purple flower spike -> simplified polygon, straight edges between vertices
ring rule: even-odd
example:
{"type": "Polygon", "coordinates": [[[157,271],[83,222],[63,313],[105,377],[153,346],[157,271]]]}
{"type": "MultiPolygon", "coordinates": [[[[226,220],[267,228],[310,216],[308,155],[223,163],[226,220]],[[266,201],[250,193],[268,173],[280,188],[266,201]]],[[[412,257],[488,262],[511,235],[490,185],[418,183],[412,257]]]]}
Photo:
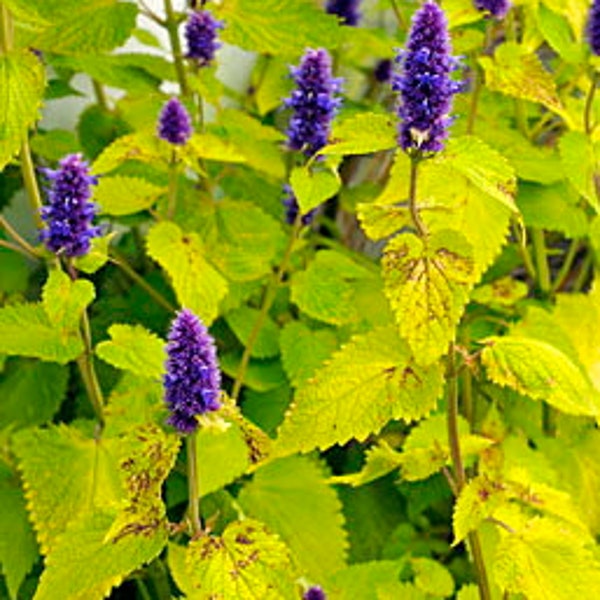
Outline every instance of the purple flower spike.
{"type": "Polygon", "coordinates": [[[327,596],[320,586],[312,586],[307,590],[303,596],[303,600],[326,600],[327,596]]]}
{"type": "MultiPolygon", "coordinates": [[[[290,186],[286,184],[283,189],[285,194],[282,202],[285,208],[285,220],[290,225],[294,225],[300,209],[298,202],[290,186]]],[[[302,225],[306,226],[311,223],[316,213],[316,208],[303,215],[301,219],[302,225]]]]}
{"type": "Polygon", "coordinates": [[[587,27],[587,37],[593,53],[600,56],[600,0],[594,0],[590,8],[587,27]]]}
{"type": "Polygon", "coordinates": [[[167,422],[184,434],[193,433],[197,427],[196,416],[218,410],[221,406],[219,398],[220,394],[221,376],[217,361],[216,350],[213,339],[200,319],[188,309],[183,309],[177,315],[172,324],[168,338],[166,372],[164,378],[165,400],[171,413],[167,422]]]}
{"type": "Polygon", "coordinates": [[[223,23],[214,18],[210,11],[193,11],[185,25],[184,33],[188,50],[185,57],[195,61],[200,66],[207,66],[213,61],[216,50],[221,47],[218,37],[218,30],[223,28],[223,23]]]}
{"type": "Polygon", "coordinates": [[[451,54],[450,42],[445,14],[435,2],[428,0],[414,15],[407,43],[407,50],[401,53],[396,60],[401,66],[401,72],[394,77],[392,88],[400,94],[398,113],[401,120],[399,131],[399,143],[404,150],[412,154],[438,152],[443,149],[443,142],[447,136],[447,129],[451,122],[449,115],[452,104],[453,95],[462,90],[462,85],[450,79],[450,73],[457,68],[458,62],[451,54]]]}
{"type": "Polygon", "coordinates": [[[340,91],[341,80],[332,77],[331,60],[326,50],[322,49],[313,50],[309,49],[305,53],[298,68],[292,68],[291,72],[296,84],[296,88],[292,93],[291,97],[285,100],[285,105],[294,111],[287,131],[289,148],[295,150],[302,150],[307,156],[311,156],[327,144],[332,121],[341,103],[341,99],[334,96],[340,91]]]}
{"type": "Polygon", "coordinates": [[[97,236],[101,235],[101,228],[90,225],[96,213],[96,205],[89,201],[92,195],[91,185],[97,185],[97,178],[89,174],[88,164],[80,154],[71,154],[62,159],[57,170],[44,169],[44,173],[51,183],[48,192],[49,205],[41,208],[41,217],[48,227],[40,232],[40,238],[51,252],[63,254],[68,257],[76,257],[85,255],[90,250],[90,239],[97,236]]]}
{"type": "Polygon", "coordinates": [[[511,2],[508,0],[474,0],[475,8],[481,11],[486,11],[491,16],[499,20],[503,19],[508,12],[511,6],[511,2]]]}
{"type": "Polygon", "coordinates": [[[173,97],[164,104],[159,117],[157,133],[160,138],[174,145],[184,145],[188,140],[192,133],[191,121],[186,109],[176,97],[173,97]]]}
{"type": "Polygon", "coordinates": [[[344,24],[350,26],[357,26],[360,20],[361,16],[359,9],[359,7],[361,0],[328,0],[326,7],[326,13],[338,15],[344,24]]]}

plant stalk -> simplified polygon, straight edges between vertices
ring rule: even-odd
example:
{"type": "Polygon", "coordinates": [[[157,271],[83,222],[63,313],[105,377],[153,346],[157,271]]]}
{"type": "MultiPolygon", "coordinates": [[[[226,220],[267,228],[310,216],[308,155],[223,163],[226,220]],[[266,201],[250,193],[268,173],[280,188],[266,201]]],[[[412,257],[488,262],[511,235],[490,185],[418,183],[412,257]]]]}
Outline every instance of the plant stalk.
{"type": "Polygon", "coordinates": [[[173,148],[169,165],[169,173],[168,194],[167,217],[168,220],[172,220],[174,216],[177,202],[177,182],[178,174],[177,157],[175,149],[173,148]]]}
{"type": "Polygon", "coordinates": [[[28,137],[25,135],[21,148],[20,159],[21,171],[24,184],[30,204],[34,220],[36,225],[39,229],[43,228],[43,221],[41,217],[42,200],[36,176],[28,137]]]}
{"type": "Polygon", "coordinates": [[[418,234],[420,238],[426,237],[426,229],[420,217],[417,205],[417,186],[418,166],[420,161],[420,157],[412,157],[411,161],[408,202],[409,211],[418,234]]]}
{"type": "Polygon", "coordinates": [[[164,0],[164,5],[166,17],[165,25],[169,38],[177,77],[180,87],[181,93],[184,97],[189,95],[189,88],[187,78],[179,36],[178,29],[178,22],[175,13],[173,9],[172,0],[164,0]]]}
{"type": "Polygon", "coordinates": [[[547,253],[545,242],[544,230],[537,228],[532,228],[531,232],[531,236],[537,270],[537,282],[540,290],[545,296],[549,294],[552,289],[550,272],[548,264],[547,253]]]}
{"type": "Polygon", "coordinates": [[[203,529],[200,514],[200,501],[198,479],[197,456],[197,432],[193,432],[187,436],[186,441],[188,475],[188,512],[194,538],[203,533],[203,529]]]}
{"type": "Polygon", "coordinates": [[[592,119],[592,112],[595,95],[598,82],[598,74],[594,73],[591,83],[590,88],[586,97],[585,107],[584,114],[584,128],[585,132],[588,136],[592,133],[594,126],[592,119]]]}

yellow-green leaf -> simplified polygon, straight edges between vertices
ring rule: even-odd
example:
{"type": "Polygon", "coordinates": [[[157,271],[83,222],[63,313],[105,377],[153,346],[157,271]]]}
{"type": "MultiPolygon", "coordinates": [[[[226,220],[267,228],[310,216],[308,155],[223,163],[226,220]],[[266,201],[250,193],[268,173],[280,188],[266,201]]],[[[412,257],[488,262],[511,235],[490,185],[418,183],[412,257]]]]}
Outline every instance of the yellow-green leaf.
{"type": "Polygon", "coordinates": [[[94,191],[94,199],[99,205],[103,213],[117,216],[130,214],[150,208],[165,190],[141,178],[124,176],[100,177],[98,186],[94,191]]]}
{"type": "Polygon", "coordinates": [[[298,202],[301,214],[305,214],[318,206],[336,194],[341,186],[341,182],[338,173],[328,169],[304,167],[297,167],[293,169],[290,178],[290,183],[294,194],[298,202]]]}

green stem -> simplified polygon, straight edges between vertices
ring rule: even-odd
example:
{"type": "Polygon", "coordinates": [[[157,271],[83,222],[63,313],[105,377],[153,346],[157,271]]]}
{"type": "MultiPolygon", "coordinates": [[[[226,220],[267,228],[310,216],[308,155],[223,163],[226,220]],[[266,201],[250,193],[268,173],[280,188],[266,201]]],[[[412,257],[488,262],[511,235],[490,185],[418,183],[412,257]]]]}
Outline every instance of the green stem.
{"type": "Polygon", "coordinates": [[[2,54],[6,54],[12,49],[12,23],[11,16],[6,6],[2,3],[0,3],[0,50],[2,54]]]}
{"type": "Polygon", "coordinates": [[[418,166],[420,161],[419,157],[412,157],[411,162],[408,203],[409,210],[414,224],[420,237],[426,237],[426,229],[420,217],[417,205],[417,199],[416,195],[417,189],[418,166]]]}
{"type": "Polygon", "coordinates": [[[570,274],[573,264],[580,246],[579,240],[572,240],[560,270],[551,288],[551,293],[554,294],[561,290],[567,279],[570,274]]]}
{"type": "Polygon", "coordinates": [[[594,258],[592,252],[588,252],[581,265],[580,270],[574,283],[572,287],[572,291],[575,292],[581,291],[588,279],[589,275],[589,270],[593,265],[594,258]]]}
{"type": "Polygon", "coordinates": [[[598,82],[598,75],[594,73],[588,93],[586,99],[584,114],[584,126],[585,132],[588,136],[592,133],[594,125],[592,121],[592,111],[594,99],[598,82]]]}
{"type": "MultiPolygon", "coordinates": [[[[448,405],[447,424],[448,440],[453,468],[457,494],[461,492],[467,482],[466,473],[461,453],[458,423],[458,387],[456,363],[456,351],[452,342],[449,348],[447,377],[446,381],[448,396],[448,405]]],[[[471,549],[479,588],[479,593],[481,600],[491,600],[491,593],[481,546],[479,535],[476,530],[468,535],[469,544],[471,549]]]]}
{"type": "Polygon", "coordinates": [[[299,214],[293,226],[291,234],[281,262],[276,272],[271,279],[265,293],[259,314],[247,340],[232,390],[231,397],[235,402],[238,398],[243,384],[253,348],[255,343],[267,317],[276,295],[277,290],[282,280],[289,263],[296,240],[302,227],[301,215],[299,214]]]}
{"type": "Polygon", "coordinates": [[[463,412],[465,417],[473,429],[475,414],[473,396],[473,386],[471,370],[467,366],[464,370],[462,377],[462,398],[463,412]]]}
{"type": "Polygon", "coordinates": [[[398,6],[397,0],[390,0],[391,6],[395,16],[398,22],[399,28],[402,29],[404,28],[404,20],[398,6]]]}
{"type": "Polygon", "coordinates": [[[0,239],[0,246],[21,254],[26,257],[30,259],[38,260],[38,257],[35,255],[33,255],[19,245],[0,239]]]}
{"type": "Polygon", "coordinates": [[[161,306],[170,312],[175,312],[176,308],[156,290],[141,276],[120,256],[115,255],[110,258],[111,262],[119,268],[131,279],[138,285],[154,300],[161,306]]]}
{"type": "Polygon", "coordinates": [[[93,88],[97,103],[104,111],[109,111],[109,106],[106,94],[104,89],[101,83],[92,77],[92,82],[93,88]]]}
{"type": "Polygon", "coordinates": [[[139,593],[143,600],[152,600],[152,596],[151,596],[145,583],[141,577],[135,577],[135,582],[139,593]]]}
{"type": "Polygon", "coordinates": [[[529,252],[524,235],[522,235],[522,229],[513,220],[513,232],[517,240],[517,245],[523,261],[523,264],[530,278],[534,281],[537,279],[536,270],[529,252]]]}
{"type": "Polygon", "coordinates": [[[542,424],[544,433],[549,437],[556,437],[558,412],[555,408],[544,402],[542,406],[542,424]]]}
{"type": "Polygon", "coordinates": [[[177,78],[180,86],[181,94],[186,97],[189,93],[189,90],[185,68],[178,31],[178,23],[171,0],[164,0],[164,4],[166,16],[165,26],[167,30],[170,42],[177,78]]]}
{"type": "Polygon", "coordinates": [[[531,232],[531,236],[537,270],[537,282],[540,290],[544,295],[548,295],[551,290],[551,279],[547,256],[545,241],[544,230],[537,228],[532,228],[531,232]]]}
{"type": "Polygon", "coordinates": [[[84,310],[81,321],[81,331],[85,349],[83,354],[76,360],[89,398],[101,426],[105,425],[103,413],[104,400],[103,395],[96,373],[93,361],[93,353],[91,335],[91,331],[87,311],[84,310]]]}
{"type": "Polygon", "coordinates": [[[21,160],[21,171],[25,187],[33,215],[36,225],[40,230],[43,226],[43,222],[41,216],[42,201],[36,176],[28,137],[26,136],[22,144],[20,156],[21,160]]]}
{"type": "Polygon", "coordinates": [[[177,155],[175,150],[173,148],[169,165],[168,201],[167,210],[167,219],[172,220],[174,216],[176,207],[177,197],[177,182],[178,174],[177,155]]]}
{"type": "Polygon", "coordinates": [[[194,537],[201,535],[203,531],[200,513],[200,505],[199,486],[197,462],[197,432],[193,432],[187,436],[186,441],[188,475],[188,512],[194,537]]]}
{"type": "Polygon", "coordinates": [[[0,215],[0,225],[15,242],[30,256],[37,259],[40,255],[33,246],[32,246],[19,234],[5,218],[4,216],[0,215]]]}

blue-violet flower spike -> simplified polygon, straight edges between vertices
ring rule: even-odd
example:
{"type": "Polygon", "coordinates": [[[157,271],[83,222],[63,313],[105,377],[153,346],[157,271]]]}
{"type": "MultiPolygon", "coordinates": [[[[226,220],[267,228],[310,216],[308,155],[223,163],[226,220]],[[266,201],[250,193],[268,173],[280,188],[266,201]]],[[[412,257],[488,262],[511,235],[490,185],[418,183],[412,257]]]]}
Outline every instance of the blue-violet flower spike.
{"type": "Polygon", "coordinates": [[[593,53],[600,56],[600,0],[593,0],[592,4],[590,8],[587,26],[587,37],[593,53]]]}
{"type": "Polygon", "coordinates": [[[303,596],[303,600],[326,600],[326,595],[322,588],[318,586],[312,586],[307,590],[303,596]]]}
{"type": "Polygon", "coordinates": [[[51,252],[69,257],[83,256],[89,251],[91,238],[101,235],[101,228],[92,226],[92,221],[96,213],[96,205],[90,201],[92,195],[91,186],[97,184],[97,178],[90,175],[88,163],[82,159],[81,154],[71,154],[62,159],[57,170],[44,169],[44,173],[50,181],[50,186],[47,193],[49,204],[41,209],[41,217],[48,227],[40,232],[40,238],[51,252]]]}
{"type": "Polygon", "coordinates": [[[400,73],[394,76],[392,88],[400,94],[398,113],[401,121],[399,129],[399,143],[404,150],[410,153],[429,153],[442,151],[447,134],[447,129],[451,122],[449,115],[452,104],[453,95],[462,90],[462,85],[450,78],[451,72],[457,68],[458,62],[451,54],[450,42],[445,14],[435,2],[428,0],[414,15],[407,43],[406,51],[400,53],[396,61],[400,66],[400,73]]]}
{"type": "MultiPolygon", "coordinates": [[[[296,197],[290,185],[287,184],[282,187],[285,195],[282,201],[285,209],[285,220],[290,225],[294,224],[298,215],[300,208],[296,197]]],[[[317,210],[316,208],[301,216],[302,225],[307,226],[312,222],[317,210]]]]}
{"type": "Polygon", "coordinates": [[[328,0],[326,7],[326,13],[338,15],[344,24],[350,26],[357,26],[361,17],[359,7],[361,0],[328,0]]]}
{"type": "Polygon", "coordinates": [[[341,99],[334,96],[341,90],[341,80],[333,77],[331,67],[331,58],[325,49],[310,49],[305,52],[299,67],[292,68],[291,72],[296,84],[296,88],[292,93],[291,97],[285,100],[285,105],[293,109],[287,132],[289,149],[302,150],[307,156],[311,156],[327,144],[330,133],[331,123],[341,103],[341,99]]]}
{"type": "Polygon", "coordinates": [[[168,337],[166,371],[164,378],[165,400],[170,411],[170,415],[167,422],[184,434],[193,433],[197,427],[196,416],[220,409],[220,396],[221,376],[217,361],[216,348],[212,337],[205,326],[197,316],[188,309],[182,309],[173,321],[168,337]]]}
{"type": "Polygon", "coordinates": [[[187,51],[186,58],[193,60],[200,66],[207,66],[213,61],[216,51],[221,45],[218,39],[218,30],[223,28],[223,23],[215,18],[209,11],[202,10],[192,12],[189,17],[185,26],[184,33],[187,44],[187,51]]]}
{"type": "Polygon", "coordinates": [[[177,98],[173,97],[164,104],[159,117],[157,132],[160,138],[174,145],[183,145],[187,142],[191,135],[192,131],[191,121],[188,112],[177,98]]]}
{"type": "Polygon", "coordinates": [[[508,12],[511,6],[511,2],[508,0],[474,0],[475,8],[481,11],[486,11],[491,16],[499,20],[504,18],[508,12]]]}

